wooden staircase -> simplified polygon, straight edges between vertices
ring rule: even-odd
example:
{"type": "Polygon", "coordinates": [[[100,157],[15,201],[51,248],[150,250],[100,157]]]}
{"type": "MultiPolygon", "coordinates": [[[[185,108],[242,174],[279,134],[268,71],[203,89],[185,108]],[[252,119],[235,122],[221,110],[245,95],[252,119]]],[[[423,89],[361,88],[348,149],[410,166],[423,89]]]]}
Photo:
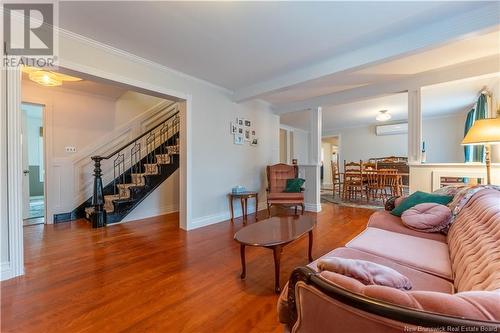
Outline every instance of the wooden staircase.
{"type": "Polygon", "coordinates": [[[119,222],[162,183],[172,175],[179,167],[179,115],[177,111],[165,120],[107,156],[93,156],[94,166],[94,195],[76,209],[77,215],[84,216],[91,222],[93,227],[102,227],[106,225],[119,222]],[[106,160],[113,160],[113,180],[103,188],[101,163],[106,160]]]}

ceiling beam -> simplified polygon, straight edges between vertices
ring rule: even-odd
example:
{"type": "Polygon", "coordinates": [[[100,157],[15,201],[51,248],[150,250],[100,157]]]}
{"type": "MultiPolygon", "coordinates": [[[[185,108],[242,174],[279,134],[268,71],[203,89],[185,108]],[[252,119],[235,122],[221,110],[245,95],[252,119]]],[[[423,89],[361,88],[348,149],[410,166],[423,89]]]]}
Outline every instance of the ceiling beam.
{"type": "Polygon", "coordinates": [[[289,103],[272,107],[277,114],[298,111],[321,106],[339,105],[401,92],[416,88],[447,82],[485,75],[500,72],[500,54],[479,59],[420,73],[403,78],[382,83],[377,83],[347,90],[317,97],[302,101],[289,103]]]}
{"type": "Polygon", "coordinates": [[[410,55],[453,41],[476,32],[481,32],[499,25],[498,3],[492,2],[487,5],[478,6],[475,10],[423,26],[417,30],[403,34],[394,38],[379,41],[361,48],[334,57],[322,62],[296,70],[281,76],[236,90],[233,95],[233,101],[238,102],[261,97],[266,94],[276,92],[301,83],[341,72],[348,72],[410,55]]]}

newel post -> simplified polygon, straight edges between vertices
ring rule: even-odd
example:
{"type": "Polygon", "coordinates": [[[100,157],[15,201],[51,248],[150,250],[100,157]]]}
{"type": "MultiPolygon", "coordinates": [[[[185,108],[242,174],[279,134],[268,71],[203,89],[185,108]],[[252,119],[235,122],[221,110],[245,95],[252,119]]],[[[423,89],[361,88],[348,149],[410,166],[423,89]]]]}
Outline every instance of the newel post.
{"type": "Polygon", "coordinates": [[[90,217],[92,223],[92,227],[95,228],[104,227],[106,224],[106,212],[104,209],[104,194],[103,192],[101,163],[102,157],[98,156],[94,156],[90,158],[94,161],[94,185],[92,201],[92,205],[94,209],[90,217]]]}

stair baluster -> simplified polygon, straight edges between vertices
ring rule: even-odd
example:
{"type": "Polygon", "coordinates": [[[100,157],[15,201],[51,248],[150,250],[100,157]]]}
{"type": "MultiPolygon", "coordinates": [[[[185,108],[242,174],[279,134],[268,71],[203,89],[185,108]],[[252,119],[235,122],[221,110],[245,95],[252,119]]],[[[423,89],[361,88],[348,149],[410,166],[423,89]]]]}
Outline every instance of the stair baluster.
{"type": "MultiPolygon", "coordinates": [[[[150,187],[150,177],[160,177],[163,171],[173,172],[171,167],[167,168],[159,166],[172,163],[171,154],[178,154],[177,148],[179,129],[179,113],[176,109],[174,114],[128,143],[106,156],[93,156],[94,166],[94,192],[91,201],[92,207],[85,207],[85,212],[95,228],[104,226],[108,223],[116,223],[116,214],[121,213],[113,211],[116,204],[134,206],[134,199],[133,193],[143,193],[144,189],[140,190],[131,187],[150,187]],[[102,176],[101,161],[113,158],[113,181],[104,188],[102,184],[102,176]],[[129,160],[128,154],[130,148],[130,166],[124,162],[129,160]],[[106,215],[113,212],[110,218],[106,215]],[[145,156],[142,150],[143,146],[145,150],[145,156]]],[[[159,186],[156,179],[153,186],[159,186]]],[[[174,162],[178,163],[177,157],[174,162]]]]}
{"type": "Polygon", "coordinates": [[[136,141],[132,147],[131,150],[131,181],[136,185],[141,184],[142,182],[140,174],[142,173],[141,160],[140,149],[141,151],[141,143],[137,141],[136,141]]]}

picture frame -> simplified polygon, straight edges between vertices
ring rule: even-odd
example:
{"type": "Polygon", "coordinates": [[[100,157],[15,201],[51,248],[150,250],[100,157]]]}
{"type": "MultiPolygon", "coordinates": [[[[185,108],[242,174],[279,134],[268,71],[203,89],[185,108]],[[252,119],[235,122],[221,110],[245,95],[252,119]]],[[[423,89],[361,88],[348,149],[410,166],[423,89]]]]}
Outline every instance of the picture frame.
{"type": "Polygon", "coordinates": [[[244,122],[245,127],[251,127],[251,121],[247,119],[245,119],[244,122]]]}
{"type": "Polygon", "coordinates": [[[250,135],[251,131],[247,129],[246,131],[245,129],[244,136],[245,141],[251,141],[251,137],[250,135]]]}
{"type": "Polygon", "coordinates": [[[236,134],[243,136],[244,134],[244,129],[242,127],[238,127],[237,129],[237,133],[236,134]]]}
{"type": "Polygon", "coordinates": [[[242,145],[244,142],[244,137],[241,135],[238,134],[234,135],[234,144],[238,145],[242,145]]]}
{"type": "Polygon", "coordinates": [[[256,138],[254,137],[251,141],[251,146],[257,146],[258,144],[258,138],[256,138]]]}
{"type": "Polygon", "coordinates": [[[230,123],[230,134],[234,134],[233,135],[237,133],[238,129],[237,125],[235,124],[237,123],[231,122],[230,123]]]}
{"type": "Polygon", "coordinates": [[[236,122],[238,126],[243,126],[244,124],[244,119],[239,117],[237,119],[236,117],[236,122]]]}

